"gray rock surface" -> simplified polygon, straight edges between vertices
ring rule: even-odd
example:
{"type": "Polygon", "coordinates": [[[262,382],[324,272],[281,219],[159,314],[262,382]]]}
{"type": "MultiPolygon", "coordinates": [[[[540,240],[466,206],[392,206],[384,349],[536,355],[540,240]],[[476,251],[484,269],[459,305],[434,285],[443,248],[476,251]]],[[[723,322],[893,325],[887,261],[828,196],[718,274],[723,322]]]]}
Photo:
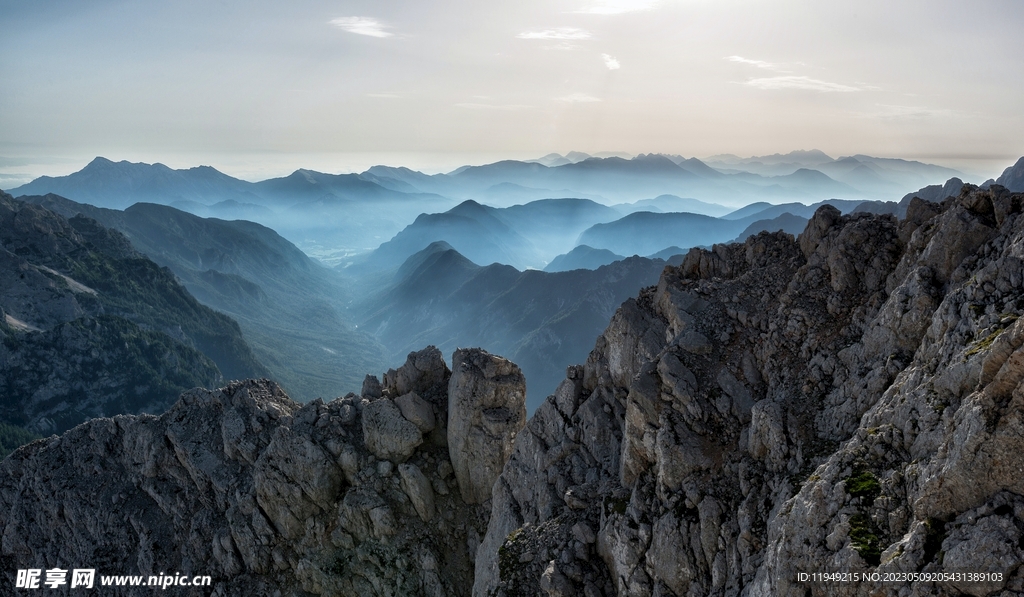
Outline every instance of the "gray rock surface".
{"type": "Polygon", "coordinates": [[[411,422],[423,433],[430,433],[436,426],[436,419],[431,405],[421,398],[415,392],[411,392],[398,397],[394,401],[404,418],[411,422]]]}
{"type": "MultiPolygon", "coordinates": [[[[371,595],[436,597],[470,595],[475,549],[486,527],[487,510],[464,502],[456,486],[446,444],[423,441],[420,429],[401,415],[389,385],[371,402],[353,394],[325,403],[319,400],[300,406],[271,381],[239,381],[219,390],[188,391],[163,415],[124,416],[92,420],[66,433],[26,445],[0,464],[0,564],[13,583],[16,568],[95,566],[100,574],[158,575],[163,572],[213,576],[212,595],[250,596],[371,595]],[[402,461],[397,467],[383,457],[402,461]]],[[[446,404],[449,370],[433,347],[415,354],[403,368],[402,384],[425,395],[416,405],[420,415],[424,406],[437,418],[447,413],[432,404],[446,404]]],[[[153,588],[141,587],[115,593],[133,596],[152,595],[153,588]]],[[[209,590],[177,590],[176,595],[209,595],[209,590]]],[[[51,593],[74,595],[81,591],[65,588],[51,593]]]]}
{"type": "Polygon", "coordinates": [[[404,417],[395,402],[385,397],[365,404],[362,411],[362,424],[363,436],[367,449],[378,458],[399,462],[405,462],[423,441],[421,430],[413,423],[404,417]]]}
{"type": "Polygon", "coordinates": [[[744,243],[691,251],[679,268],[666,268],[660,282],[620,308],[583,367],[573,369],[521,432],[495,489],[489,526],[477,555],[474,594],[479,597],[545,594],[642,596],[741,595],[1015,595],[1024,592],[1024,489],[1021,485],[1024,390],[1024,325],[1015,323],[1024,308],[1024,198],[995,185],[985,191],[968,186],[940,204],[909,200],[906,219],[820,208],[802,235],[758,234],[744,243]],[[798,581],[800,572],[932,572],[953,570],[999,572],[1001,579],[985,583],[872,582],[820,583],[798,581]],[[585,524],[597,535],[593,544],[578,529],[585,524]]]}
{"type": "Polygon", "coordinates": [[[492,486],[500,473],[511,452],[514,439],[526,422],[525,394],[526,390],[525,379],[519,367],[507,359],[489,354],[479,349],[457,349],[453,356],[453,367],[448,394],[449,400],[447,433],[452,462],[463,500],[477,505],[490,499],[492,486]]]}

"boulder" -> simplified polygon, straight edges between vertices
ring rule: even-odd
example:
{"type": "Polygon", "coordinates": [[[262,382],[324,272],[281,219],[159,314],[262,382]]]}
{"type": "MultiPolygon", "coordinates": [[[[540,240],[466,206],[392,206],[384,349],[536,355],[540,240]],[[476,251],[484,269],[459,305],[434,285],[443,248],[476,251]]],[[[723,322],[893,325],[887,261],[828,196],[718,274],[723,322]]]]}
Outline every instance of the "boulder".
{"type": "Polygon", "coordinates": [[[365,405],[363,409],[362,426],[366,448],[377,457],[398,463],[405,462],[423,441],[422,434],[417,426],[402,416],[399,408],[391,399],[379,399],[365,405]]]}

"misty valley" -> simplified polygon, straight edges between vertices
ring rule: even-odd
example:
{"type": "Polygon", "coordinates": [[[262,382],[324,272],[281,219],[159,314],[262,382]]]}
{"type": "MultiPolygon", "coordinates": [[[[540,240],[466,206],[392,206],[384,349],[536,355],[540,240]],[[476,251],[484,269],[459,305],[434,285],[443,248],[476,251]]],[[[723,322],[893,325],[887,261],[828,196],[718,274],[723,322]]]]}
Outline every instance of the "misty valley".
{"type": "MultiPolygon", "coordinates": [[[[375,166],[360,174],[334,175],[300,169],[289,176],[250,184],[205,166],[183,170],[96,158],[80,171],[65,177],[43,177],[10,191],[12,195],[68,218],[83,215],[125,235],[135,250],[171,272],[198,301],[236,321],[259,369],[300,400],[334,397],[358,389],[365,374],[399,364],[408,352],[432,344],[447,352],[459,346],[481,346],[510,358],[525,369],[530,412],[553,390],[568,365],[582,362],[620,303],[656,281],[666,263],[679,264],[689,249],[743,240],[762,231],[801,232],[816,209],[827,203],[846,213],[861,211],[902,215],[914,190],[932,200],[959,193],[957,171],[916,162],[856,156],[834,159],[817,150],[745,159],[721,155],[707,161],[662,155],[597,158],[578,152],[552,154],[531,162],[508,161],[460,168],[448,174],[426,175],[406,168],[375,166]]],[[[68,426],[47,427],[51,414],[20,422],[40,433],[65,430],[68,426]]],[[[33,317],[9,303],[3,305],[6,316],[31,323],[33,317]]],[[[74,403],[57,401],[61,408],[75,410],[74,403]]],[[[227,379],[241,376],[221,369],[227,379]]]]}

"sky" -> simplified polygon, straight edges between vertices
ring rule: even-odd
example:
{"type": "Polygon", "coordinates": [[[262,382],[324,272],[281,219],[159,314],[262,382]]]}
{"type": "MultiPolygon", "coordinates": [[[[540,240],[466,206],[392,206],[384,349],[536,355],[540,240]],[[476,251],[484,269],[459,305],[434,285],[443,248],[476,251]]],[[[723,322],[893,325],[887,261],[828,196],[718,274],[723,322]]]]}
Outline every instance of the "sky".
{"type": "Polygon", "coordinates": [[[919,159],[993,177],[1024,153],[1024,65],[1018,34],[1024,27],[1024,2],[1013,0],[790,1],[771,0],[519,0],[515,2],[380,0],[362,2],[189,0],[171,2],[0,0],[0,189],[41,174],[61,175],[77,170],[95,155],[183,167],[206,164],[251,181],[286,174],[301,166],[329,172],[359,171],[373,164],[404,165],[431,172],[506,158],[535,158],[551,152],[657,152],[702,157],[725,153],[747,156],[816,148],[834,156],[858,154],[919,159]]]}

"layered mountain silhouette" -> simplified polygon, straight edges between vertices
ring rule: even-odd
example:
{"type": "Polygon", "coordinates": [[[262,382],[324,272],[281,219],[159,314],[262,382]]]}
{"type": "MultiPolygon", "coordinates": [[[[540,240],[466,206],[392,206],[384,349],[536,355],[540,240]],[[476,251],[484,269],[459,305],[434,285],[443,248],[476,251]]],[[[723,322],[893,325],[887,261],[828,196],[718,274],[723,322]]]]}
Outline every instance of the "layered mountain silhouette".
{"type": "Polygon", "coordinates": [[[504,264],[477,265],[445,242],[436,242],[413,255],[397,270],[388,286],[356,303],[355,310],[360,314],[360,328],[369,330],[398,358],[428,342],[445,351],[461,346],[489,346],[493,351],[516,356],[527,378],[528,404],[531,410],[550,392],[570,364],[582,361],[620,303],[643,287],[656,282],[667,261],[634,257],[597,268],[552,273],[533,270],[521,271],[504,264]]]}
{"type": "Polygon", "coordinates": [[[253,192],[253,184],[229,176],[209,166],[200,166],[188,169],[176,170],[159,163],[151,164],[112,161],[98,156],[80,171],[61,177],[44,176],[9,191],[14,195],[43,195],[51,193],[71,198],[77,201],[103,207],[122,209],[136,202],[154,202],[166,204],[182,201],[191,201],[209,205],[228,200],[244,203],[262,204],[265,200],[253,192]]]}
{"type": "MultiPolygon", "coordinates": [[[[710,166],[720,171],[741,176],[754,174],[765,177],[776,177],[794,174],[801,168],[821,172],[833,180],[855,189],[874,199],[884,199],[888,196],[902,195],[906,190],[923,186],[952,177],[963,177],[963,174],[951,169],[915,161],[874,157],[860,154],[836,159],[818,150],[810,150],[745,158],[727,154],[708,157],[704,161],[710,166]]],[[[745,180],[756,181],[748,176],[745,180]]]]}
{"type": "Polygon", "coordinates": [[[756,203],[719,218],[689,213],[668,213],[636,212],[612,222],[594,225],[580,234],[576,243],[625,255],[650,255],[670,246],[688,248],[732,241],[741,242],[757,232],[782,230],[792,233],[802,231],[802,226],[820,206],[827,204],[837,208],[843,213],[849,213],[865,205],[873,205],[880,202],[832,199],[809,205],[794,203],[774,205],[767,203],[756,203]]]}
{"type": "MultiPolygon", "coordinates": [[[[359,174],[329,174],[301,168],[284,177],[255,182],[241,181],[207,166],[175,170],[161,164],[120,163],[98,157],[80,171],[64,177],[42,177],[11,191],[16,195],[43,195],[51,193],[96,206],[123,209],[138,201],[168,205],[202,216],[255,221],[271,227],[312,256],[332,265],[347,262],[351,256],[375,249],[415,222],[418,215],[442,213],[467,200],[504,207],[569,196],[612,206],[622,215],[640,211],[724,216],[730,206],[760,202],[813,204],[832,199],[889,201],[937,180],[963,175],[955,171],[917,162],[858,155],[834,159],[817,150],[751,158],[718,155],[706,160],[675,155],[643,154],[628,158],[620,155],[554,154],[532,161],[505,160],[486,165],[461,167],[446,174],[429,175],[402,167],[375,166],[359,174]]],[[[512,262],[518,267],[543,267],[545,262],[572,249],[571,242],[546,250],[551,240],[540,240],[543,257],[538,263],[531,258],[512,262]]],[[[581,230],[563,235],[574,241],[581,230]]],[[[512,223],[518,234],[535,241],[512,223]]],[[[493,256],[473,255],[478,262],[493,256]]],[[[468,255],[469,247],[454,245],[468,255]]]]}
{"type": "Polygon", "coordinates": [[[274,231],[254,222],[205,219],[166,206],[138,203],[123,211],[86,206],[54,195],[24,198],[70,217],[81,213],[125,234],[134,247],[160,265],[168,267],[201,302],[236,319],[254,351],[273,377],[304,400],[331,395],[359,386],[366,367],[381,368],[384,364],[384,351],[374,339],[353,328],[346,313],[351,296],[348,286],[336,273],[315,262],[274,231]]]}
{"type": "Polygon", "coordinates": [[[624,258],[624,256],[616,254],[606,249],[595,249],[586,245],[578,245],[569,252],[555,257],[543,270],[548,272],[570,271],[576,269],[596,269],[624,258]]]}
{"type": "Polygon", "coordinates": [[[724,216],[733,210],[718,204],[701,201],[691,198],[686,198],[665,194],[654,198],[635,201],[631,203],[622,203],[613,205],[612,208],[624,215],[639,211],[662,212],[680,212],[693,213],[718,217],[724,216]]]}
{"type": "Polygon", "coordinates": [[[520,269],[539,268],[559,254],[570,251],[578,234],[595,223],[613,221],[622,215],[614,209],[585,199],[566,198],[541,200],[505,208],[494,208],[469,200],[444,213],[420,215],[415,222],[365,257],[353,261],[356,271],[384,271],[394,269],[414,254],[434,242],[442,241],[450,245],[473,262],[482,264],[499,263],[511,265],[520,269]]]}
{"type": "Polygon", "coordinates": [[[272,226],[281,234],[312,252],[318,247],[337,248],[348,250],[369,250],[399,231],[420,213],[446,209],[456,203],[449,199],[420,191],[408,185],[377,184],[373,177],[354,174],[326,174],[301,168],[288,176],[254,183],[237,179],[208,166],[176,170],[161,164],[116,162],[98,156],[80,171],[63,177],[42,177],[10,191],[15,195],[39,196],[55,194],[81,203],[120,210],[139,202],[169,205],[205,217],[212,216],[227,219],[246,219],[272,226]]]}

